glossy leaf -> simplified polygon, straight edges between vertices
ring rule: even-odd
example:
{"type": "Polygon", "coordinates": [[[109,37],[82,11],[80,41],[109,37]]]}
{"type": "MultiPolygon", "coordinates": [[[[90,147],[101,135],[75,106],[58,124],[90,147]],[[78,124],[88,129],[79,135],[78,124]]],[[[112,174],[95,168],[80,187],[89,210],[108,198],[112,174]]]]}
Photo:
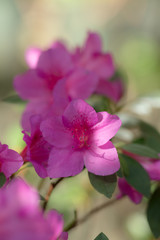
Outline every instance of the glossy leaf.
{"type": "Polygon", "coordinates": [[[158,188],[157,188],[151,197],[151,198],[148,205],[147,210],[147,217],[151,230],[156,238],[160,237],[160,187],[158,188]]]}
{"type": "Polygon", "coordinates": [[[151,148],[147,146],[141,144],[137,144],[131,143],[133,144],[128,144],[121,147],[123,149],[127,151],[141,156],[145,156],[147,157],[159,159],[159,158],[158,154],[160,153],[151,148]]]}
{"type": "Polygon", "coordinates": [[[94,240],[109,240],[104,233],[101,232],[94,240]]]}
{"type": "Polygon", "coordinates": [[[88,174],[89,176],[90,181],[92,185],[99,193],[104,194],[107,198],[111,198],[113,193],[115,190],[117,181],[117,177],[116,174],[105,176],[101,176],[95,175],[89,172],[88,174]]]}
{"type": "Polygon", "coordinates": [[[127,182],[139,192],[143,194],[144,196],[149,197],[150,195],[150,179],[148,174],[142,166],[135,160],[125,155],[121,154],[119,154],[119,158],[121,163],[121,168],[122,166],[124,176],[127,182]]]}

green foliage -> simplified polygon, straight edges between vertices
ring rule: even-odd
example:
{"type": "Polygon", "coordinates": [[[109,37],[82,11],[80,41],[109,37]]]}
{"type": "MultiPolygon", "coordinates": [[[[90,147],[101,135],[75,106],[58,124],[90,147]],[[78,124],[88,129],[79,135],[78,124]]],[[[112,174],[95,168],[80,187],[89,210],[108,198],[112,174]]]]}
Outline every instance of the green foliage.
{"type": "Polygon", "coordinates": [[[23,104],[27,101],[22,100],[18,95],[14,94],[15,95],[8,96],[2,99],[2,101],[9,103],[18,104],[23,104]]]}
{"type": "Polygon", "coordinates": [[[101,232],[94,240],[109,240],[104,233],[101,232]]]}
{"type": "Polygon", "coordinates": [[[155,150],[147,146],[141,144],[137,144],[131,143],[132,144],[128,144],[121,147],[123,149],[129,152],[142,156],[153,158],[159,159],[159,158],[158,154],[160,153],[155,150]]]}
{"type": "Polygon", "coordinates": [[[147,218],[151,229],[153,233],[156,238],[160,237],[160,187],[158,187],[153,194],[150,199],[147,209],[147,218]]]}
{"type": "Polygon", "coordinates": [[[140,164],[135,160],[123,154],[119,154],[119,158],[121,163],[121,168],[122,166],[124,176],[127,182],[132,186],[139,192],[143,194],[144,196],[149,197],[150,195],[150,180],[148,174],[140,164]]]}
{"type": "Polygon", "coordinates": [[[113,193],[115,190],[117,181],[117,177],[116,174],[105,176],[101,176],[95,175],[89,172],[88,171],[89,178],[92,185],[99,193],[104,194],[107,198],[111,198],[113,193]]]}
{"type": "Polygon", "coordinates": [[[1,172],[0,175],[0,188],[4,185],[6,181],[6,177],[5,177],[4,173],[1,172]]]}

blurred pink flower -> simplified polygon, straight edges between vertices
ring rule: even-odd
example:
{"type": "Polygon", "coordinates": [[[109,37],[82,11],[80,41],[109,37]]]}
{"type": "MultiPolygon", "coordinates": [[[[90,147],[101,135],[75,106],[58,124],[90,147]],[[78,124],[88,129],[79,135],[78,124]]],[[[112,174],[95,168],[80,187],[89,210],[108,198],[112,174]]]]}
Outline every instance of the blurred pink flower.
{"type": "Polygon", "coordinates": [[[3,172],[6,177],[7,178],[8,178],[20,168],[23,164],[23,160],[21,156],[15,151],[7,148],[9,147],[5,144],[1,144],[1,141],[0,143],[0,172],[3,172]]]}
{"type": "Polygon", "coordinates": [[[48,142],[44,139],[40,130],[41,117],[39,115],[35,115],[30,118],[31,132],[30,136],[24,131],[23,130],[24,135],[23,140],[26,142],[27,146],[24,151],[23,154],[24,161],[28,161],[32,163],[38,175],[42,178],[48,177],[48,175],[47,171],[49,154],[52,147],[48,142]]]}
{"type": "Polygon", "coordinates": [[[23,180],[19,179],[14,179],[9,185],[4,188],[0,189],[0,213],[1,211],[0,218],[0,239],[7,240],[57,240],[60,235],[61,235],[63,227],[63,221],[62,217],[56,210],[52,210],[45,216],[39,206],[39,197],[37,192],[32,188],[26,184],[23,180]]]}
{"type": "Polygon", "coordinates": [[[101,39],[99,35],[95,33],[88,33],[88,36],[82,48],[76,48],[74,54],[73,52],[73,57],[74,61],[77,65],[82,67],[90,71],[94,72],[98,78],[99,82],[95,91],[96,93],[104,95],[116,102],[118,102],[122,96],[124,91],[124,88],[123,83],[121,79],[110,79],[114,77],[115,71],[115,67],[112,55],[109,53],[103,53],[102,48],[102,43],[101,39]]]}
{"type": "Polygon", "coordinates": [[[53,117],[47,120],[43,121],[40,128],[44,137],[50,144],[54,146],[50,154],[48,164],[48,175],[53,178],[73,176],[81,172],[84,166],[91,172],[98,175],[107,175],[112,174],[119,169],[120,165],[116,149],[110,140],[116,133],[119,129],[121,125],[121,120],[115,115],[111,115],[106,112],[102,112],[96,113],[94,109],[88,104],[82,100],[78,99],[69,103],[62,116],[63,117],[53,117]]]}

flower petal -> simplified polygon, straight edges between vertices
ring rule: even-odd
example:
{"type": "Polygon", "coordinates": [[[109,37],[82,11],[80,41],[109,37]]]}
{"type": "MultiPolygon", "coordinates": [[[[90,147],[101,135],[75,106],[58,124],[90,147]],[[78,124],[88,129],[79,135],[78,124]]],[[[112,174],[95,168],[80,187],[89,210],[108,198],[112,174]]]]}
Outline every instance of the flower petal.
{"type": "Polygon", "coordinates": [[[120,198],[125,195],[129,195],[128,196],[131,200],[132,201],[136,204],[140,203],[143,197],[143,195],[137,191],[131,186],[129,185],[125,179],[122,178],[118,180],[118,185],[120,190],[120,194],[116,197],[119,198],[120,198]]]}
{"type": "Polygon", "coordinates": [[[66,80],[67,91],[69,96],[73,99],[79,98],[83,99],[87,99],[95,90],[98,83],[98,79],[96,75],[94,73],[86,71],[87,70],[77,69],[79,70],[75,70],[66,80]]]}
{"type": "Polygon", "coordinates": [[[57,78],[60,78],[67,74],[72,68],[73,67],[72,62],[72,60],[70,54],[64,48],[56,46],[58,47],[52,48],[51,48],[41,53],[37,64],[37,68],[42,75],[53,76],[57,78]]]}
{"type": "Polygon", "coordinates": [[[84,157],[84,161],[85,165],[89,172],[99,175],[105,176],[106,175],[110,175],[118,171],[120,167],[120,163],[118,157],[118,155],[116,149],[113,144],[109,141],[104,145],[100,147],[92,146],[92,148],[87,151],[85,151],[84,157]]]}
{"type": "Polygon", "coordinates": [[[86,65],[87,70],[94,71],[92,72],[96,73],[99,78],[109,78],[113,76],[115,69],[111,54],[107,53],[108,54],[95,54],[86,64],[86,65]]]}
{"type": "Polygon", "coordinates": [[[48,142],[52,145],[56,147],[64,147],[71,146],[73,141],[72,135],[71,134],[64,126],[62,122],[62,118],[60,117],[55,117],[53,118],[48,119],[44,121],[43,121],[40,127],[40,128],[42,132],[43,136],[47,142],[48,142]]]}
{"type": "Polygon", "coordinates": [[[48,165],[48,173],[49,177],[53,178],[66,177],[73,176],[79,174],[82,170],[84,166],[83,156],[83,152],[70,150],[71,149],[61,149],[53,148],[53,149],[50,154],[48,165]]]}
{"type": "Polygon", "coordinates": [[[85,43],[84,50],[83,48],[84,53],[88,55],[92,54],[96,52],[101,52],[102,48],[102,42],[100,37],[101,36],[97,34],[92,32],[90,32],[89,31],[88,36],[85,43]]]}
{"type": "Polygon", "coordinates": [[[30,47],[32,48],[27,49],[25,56],[26,60],[27,63],[30,68],[35,68],[37,64],[39,57],[41,53],[41,50],[40,49],[35,47],[30,47]]]}
{"type": "Polygon", "coordinates": [[[99,83],[96,89],[96,93],[102,94],[102,95],[106,96],[111,99],[115,102],[118,102],[121,98],[124,92],[124,87],[123,83],[121,79],[117,79],[113,81],[105,80],[106,79],[101,79],[99,82],[99,83]]]}
{"type": "Polygon", "coordinates": [[[121,121],[119,117],[115,115],[112,115],[106,112],[99,112],[98,114],[97,112],[98,120],[99,120],[97,124],[91,128],[93,132],[92,131],[91,141],[92,141],[97,144],[96,145],[100,146],[104,144],[109,140],[116,134],[119,129],[121,125],[121,121]]]}
{"type": "Polygon", "coordinates": [[[25,73],[26,74],[18,75],[16,76],[14,80],[14,87],[22,99],[24,99],[33,100],[38,98],[42,100],[48,98],[49,92],[49,90],[46,84],[46,82],[43,78],[39,77],[36,71],[37,70],[30,70],[25,73]]]}
{"type": "Polygon", "coordinates": [[[62,118],[64,125],[69,128],[74,126],[75,125],[80,125],[85,123],[88,127],[90,127],[97,123],[98,120],[96,111],[87,103],[84,101],[80,99],[76,99],[69,103],[69,104],[65,110],[63,115],[62,118]]]}

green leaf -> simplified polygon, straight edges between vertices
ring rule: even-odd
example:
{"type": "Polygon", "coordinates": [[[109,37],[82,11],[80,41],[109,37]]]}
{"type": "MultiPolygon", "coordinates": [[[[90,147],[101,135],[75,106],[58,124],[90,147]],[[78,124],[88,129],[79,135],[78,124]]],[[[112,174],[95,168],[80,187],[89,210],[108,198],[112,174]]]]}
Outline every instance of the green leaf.
{"type": "Polygon", "coordinates": [[[94,240],[109,240],[104,233],[101,232],[94,240]]]}
{"type": "Polygon", "coordinates": [[[105,176],[100,176],[92,174],[93,173],[88,172],[89,178],[92,185],[99,193],[104,194],[107,198],[111,198],[114,191],[116,187],[117,179],[117,178],[116,174],[105,176]]]}
{"type": "Polygon", "coordinates": [[[121,167],[117,172],[117,176],[121,178],[123,178],[123,173],[121,167]]]}
{"type": "Polygon", "coordinates": [[[21,103],[20,104],[24,103],[23,104],[27,101],[25,101],[18,96],[18,95],[15,94],[11,96],[8,96],[2,99],[2,101],[9,103],[17,104],[21,103]]]}
{"type": "Polygon", "coordinates": [[[157,188],[151,197],[151,198],[148,205],[147,210],[147,217],[151,230],[156,238],[160,237],[160,187],[158,188],[157,188]]]}
{"type": "Polygon", "coordinates": [[[1,172],[0,175],[0,188],[4,185],[6,181],[6,177],[5,177],[4,173],[1,172]]]}
{"type": "Polygon", "coordinates": [[[155,129],[157,128],[155,128],[151,125],[145,122],[141,121],[139,122],[139,126],[144,136],[148,136],[152,137],[151,136],[155,138],[160,141],[160,133],[155,129]]]}
{"type": "Polygon", "coordinates": [[[148,174],[142,166],[135,160],[123,154],[119,154],[119,158],[121,163],[121,166],[123,169],[124,176],[127,182],[132,186],[139,192],[143,194],[144,196],[149,197],[150,195],[150,179],[148,174]],[[125,167],[125,168],[123,167],[124,165],[125,167]]]}
{"type": "Polygon", "coordinates": [[[121,147],[123,149],[129,152],[142,156],[153,158],[159,159],[159,155],[158,157],[159,152],[158,152],[153,149],[149,147],[144,145],[131,143],[132,144],[128,144],[121,147]]]}

